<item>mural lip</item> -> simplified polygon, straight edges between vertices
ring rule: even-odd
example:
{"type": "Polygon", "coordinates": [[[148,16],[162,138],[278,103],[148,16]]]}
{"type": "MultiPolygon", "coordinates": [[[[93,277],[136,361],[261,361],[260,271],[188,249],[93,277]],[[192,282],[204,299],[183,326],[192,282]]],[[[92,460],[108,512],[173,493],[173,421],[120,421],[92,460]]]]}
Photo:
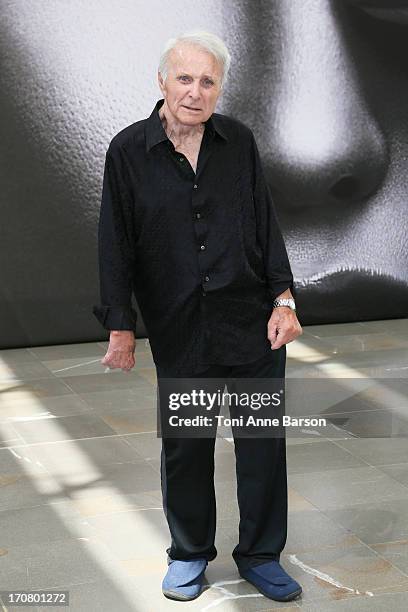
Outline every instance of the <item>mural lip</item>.
{"type": "Polygon", "coordinates": [[[339,279],[343,282],[353,283],[355,279],[368,281],[376,283],[380,282],[392,285],[397,289],[398,287],[403,288],[408,295],[408,279],[403,279],[399,278],[394,275],[363,267],[345,267],[341,266],[333,270],[315,273],[309,277],[295,278],[295,282],[300,286],[302,285],[317,284],[335,279],[339,279]]]}
{"type": "Polygon", "coordinates": [[[407,279],[398,278],[394,275],[364,268],[350,267],[315,274],[307,278],[294,278],[295,288],[307,301],[314,302],[318,299],[328,303],[334,302],[336,310],[340,310],[345,314],[352,314],[365,309],[383,311],[384,307],[384,295],[388,295],[388,306],[393,310],[392,304],[400,312],[408,313],[408,288],[407,279]]]}
{"type": "Polygon", "coordinates": [[[408,308],[408,285],[406,281],[399,279],[392,275],[364,269],[353,268],[317,274],[308,279],[294,280],[294,287],[297,299],[299,318],[302,325],[341,323],[368,320],[377,320],[397,318],[407,318],[408,308]]]}

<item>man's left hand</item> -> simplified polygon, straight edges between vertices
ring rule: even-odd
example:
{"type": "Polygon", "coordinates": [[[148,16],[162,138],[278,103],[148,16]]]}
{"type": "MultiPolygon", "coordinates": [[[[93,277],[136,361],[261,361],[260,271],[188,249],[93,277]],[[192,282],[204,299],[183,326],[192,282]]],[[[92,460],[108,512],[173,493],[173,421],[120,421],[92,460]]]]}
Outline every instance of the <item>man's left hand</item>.
{"type": "Polygon", "coordinates": [[[274,308],[267,327],[268,331],[268,338],[271,343],[271,350],[279,349],[281,346],[290,342],[303,333],[302,329],[295,313],[295,312],[286,306],[281,306],[274,308]]]}

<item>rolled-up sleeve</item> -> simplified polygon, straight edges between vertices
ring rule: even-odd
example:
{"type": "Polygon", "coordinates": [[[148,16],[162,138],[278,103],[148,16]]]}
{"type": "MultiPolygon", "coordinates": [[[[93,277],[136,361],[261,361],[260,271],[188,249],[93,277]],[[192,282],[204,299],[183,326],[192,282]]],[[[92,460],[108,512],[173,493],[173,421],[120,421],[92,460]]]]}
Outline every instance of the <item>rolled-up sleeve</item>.
{"type": "Polygon", "coordinates": [[[257,229],[257,237],[263,253],[265,272],[270,297],[272,301],[286,290],[290,289],[293,296],[295,297],[294,281],[283,237],[280,228],[274,204],[269,186],[266,180],[257,145],[253,134],[251,132],[252,161],[253,165],[253,191],[257,229]]]}
{"type": "Polygon", "coordinates": [[[100,304],[93,305],[92,312],[105,329],[112,330],[136,330],[137,312],[132,306],[133,274],[134,266],[132,196],[126,174],[123,150],[111,143],[106,153],[105,158],[102,193],[98,229],[98,249],[100,304]]]}

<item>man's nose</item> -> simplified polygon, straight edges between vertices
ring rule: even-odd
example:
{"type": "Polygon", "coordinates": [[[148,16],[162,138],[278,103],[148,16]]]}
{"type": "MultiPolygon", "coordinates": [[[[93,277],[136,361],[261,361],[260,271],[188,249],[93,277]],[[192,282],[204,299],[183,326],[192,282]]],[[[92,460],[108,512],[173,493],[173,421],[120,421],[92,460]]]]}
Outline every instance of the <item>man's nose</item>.
{"type": "Polygon", "coordinates": [[[257,136],[266,166],[269,180],[283,195],[288,207],[324,206],[333,203],[360,203],[381,184],[388,167],[388,155],[386,141],[359,83],[355,60],[350,52],[352,22],[347,23],[348,12],[334,10],[334,3],[329,0],[275,0],[263,6],[269,11],[275,32],[269,39],[268,60],[264,51],[265,62],[269,61],[264,93],[258,99],[267,101],[260,118],[257,136]]]}
{"type": "Polygon", "coordinates": [[[189,90],[190,95],[194,100],[198,100],[200,98],[201,92],[200,85],[200,81],[197,79],[193,79],[193,81],[190,87],[190,92],[189,90]]]}

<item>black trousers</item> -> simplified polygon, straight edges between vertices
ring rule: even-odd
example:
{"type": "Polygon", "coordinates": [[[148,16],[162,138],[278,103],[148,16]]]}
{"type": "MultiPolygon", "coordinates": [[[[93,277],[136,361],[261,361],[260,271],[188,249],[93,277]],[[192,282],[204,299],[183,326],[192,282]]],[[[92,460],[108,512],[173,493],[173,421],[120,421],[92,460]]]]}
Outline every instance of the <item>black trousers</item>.
{"type": "MultiPolygon", "coordinates": [[[[284,436],[263,438],[255,437],[238,437],[234,436],[237,485],[237,498],[240,516],[239,529],[239,541],[231,554],[238,567],[243,569],[260,564],[272,559],[279,559],[287,539],[287,495],[286,442],[284,436]]],[[[171,536],[171,545],[166,551],[172,559],[185,560],[204,557],[209,561],[216,557],[217,551],[214,544],[216,527],[216,502],[214,484],[214,457],[215,437],[178,438],[162,437],[161,462],[161,485],[164,509],[171,536]]],[[[223,365],[211,365],[206,371],[198,373],[193,377],[224,378],[229,392],[238,391],[240,378],[285,378],[286,345],[248,364],[231,366],[223,365]]],[[[156,365],[159,396],[161,379],[166,376],[166,370],[156,365]]]]}

